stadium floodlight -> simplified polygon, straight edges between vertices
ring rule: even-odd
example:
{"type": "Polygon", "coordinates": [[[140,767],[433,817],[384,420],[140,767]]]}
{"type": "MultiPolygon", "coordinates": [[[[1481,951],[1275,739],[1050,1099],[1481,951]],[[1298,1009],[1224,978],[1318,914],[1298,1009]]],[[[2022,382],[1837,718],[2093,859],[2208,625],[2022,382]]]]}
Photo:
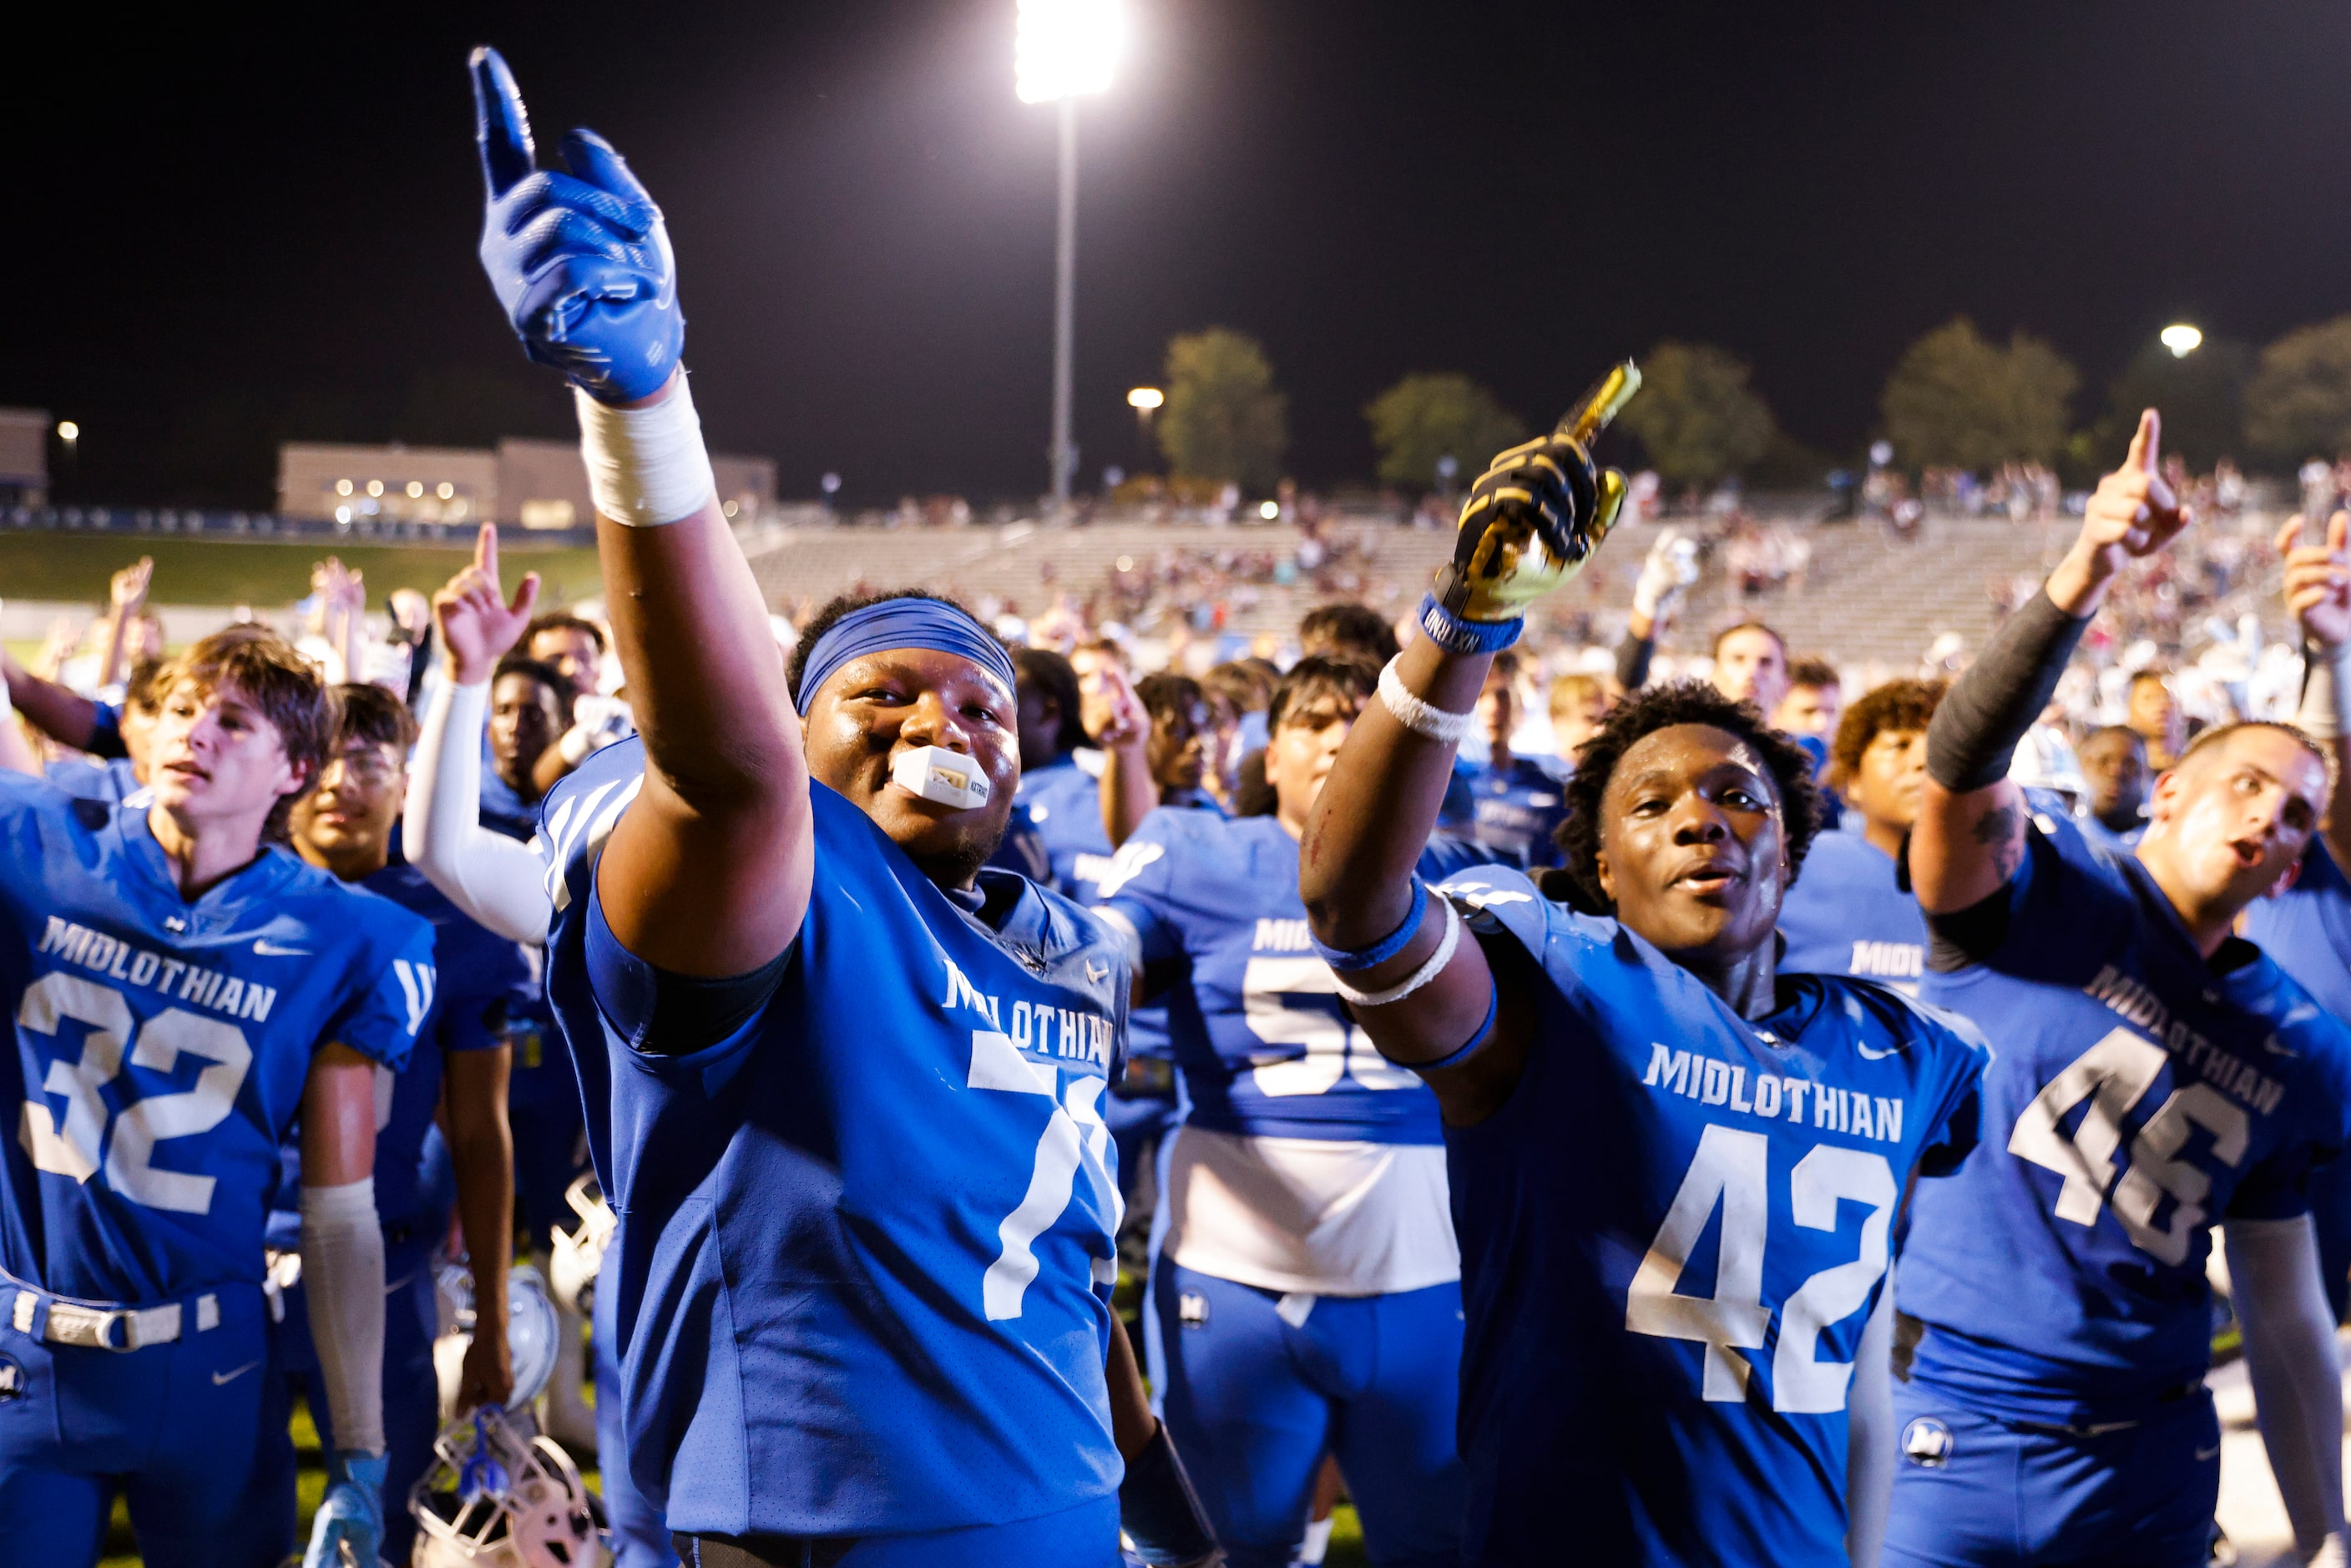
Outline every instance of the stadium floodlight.
{"type": "Polygon", "coordinates": [[[1108,90],[1122,31],[1116,0],[1019,0],[1015,47],[1016,89],[1020,100],[1030,103],[1050,101],[1108,90]]]}
{"type": "Polygon", "coordinates": [[[80,432],[78,423],[69,420],[57,422],[57,434],[61,441],[70,445],[78,441],[80,432]]]}
{"type": "Polygon", "coordinates": [[[2199,329],[2190,324],[2178,323],[2165,328],[2159,334],[2159,340],[2177,358],[2183,358],[2197,349],[2203,340],[2203,335],[2199,329]]]}
{"type": "Polygon", "coordinates": [[[1066,509],[1078,455],[1071,435],[1073,367],[1075,213],[1077,172],[1077,97],[1107,91],[1122,31],[1117,0],[1019,0],[1015,46],[1016,89],[1021,101],[1059,103],[1059,194],[1057,225],[1053,417],[1049,454],[1053,507],[1057,514],[1066,509]]]}
{"type": "Polygon", "coordinates": [[[1161,390],[1154,387],[1138,387],[1130,391],[1127,396],[1129,405],[1140,411],[1156,410],[1165,403],[1165,394],[1161,390]]]}

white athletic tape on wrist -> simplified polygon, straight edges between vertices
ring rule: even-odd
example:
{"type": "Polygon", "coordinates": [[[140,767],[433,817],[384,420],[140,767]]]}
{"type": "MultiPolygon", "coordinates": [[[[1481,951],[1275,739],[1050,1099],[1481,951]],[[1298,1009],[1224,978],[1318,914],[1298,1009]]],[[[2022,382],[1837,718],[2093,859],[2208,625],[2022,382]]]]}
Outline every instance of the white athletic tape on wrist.
{"type": "Polygon", "coordinates": [[[2331,650],[2314,646],[2305,647],[2306,670],[2303,700],[2296,716],[2297,726],[2314,740],[2328,744],[2346,733],[2345,706],[2351,701],[2351,641],[2331,650]]]}
{"type": "Polygon", "coordinates": [[[1426,986],[1446,968],[1457,951],[1461,927],[1460,918],[1451,901],[1439,894],[1436,899],[1443,907],[1447,924],[1438,946],[1423,964],[1395,986],[1377,991],[1366,992],[1354,989],[1334,975],[1334,988],[1343,998],[1355,1007],[1388,1006],[1407,997],[1426,986]]]}
{"type": "Polygon", "coordinates": [[[1412,694],[1403,684],[1396,669],[1397,659],[1393,659],[1382,669],[1377,690],[1384,706],[1408,729],[1440,745],[1458,745],[1467,733],[1475,716],[1474,712],[1458,714],[1438,708],[1412,694]]]}
{"type": "Polygon", "coordinates": [[[892,764],[893,782],[920,798],[966,810],[986,805],[989,798],[991,784],[975,758],[943,747],[926,746],[901,754],[892,764]]]}
{"type": "Polygon", "coordinates": [[[597,513],[627,526],[659,526],[694,516],[716,496],[716,482],[684,374],[681,372],[662,401],[641,408],[615,408],[601,402],[575,387],[575,401],[581,434],[581,453],[597,513]]]}

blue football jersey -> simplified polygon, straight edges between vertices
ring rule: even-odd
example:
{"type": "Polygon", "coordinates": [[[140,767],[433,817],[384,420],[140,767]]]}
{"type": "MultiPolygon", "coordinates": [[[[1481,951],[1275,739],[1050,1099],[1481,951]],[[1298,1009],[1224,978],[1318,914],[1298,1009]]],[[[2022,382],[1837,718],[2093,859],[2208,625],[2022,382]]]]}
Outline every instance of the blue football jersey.
{"type": "Polygon", "coordinates": [[[2255,901],[2243,916],[2242,931],[2338,1020],[2351,1020],[2351,883],[2322,838],[2313,838],[2294,887],[2277,896],[2255,901]]]}
{"type": "Polygon", "coordinates": [[[1568,813],[1562,785],[1557,777],[1531,758],[1510,756],[1504,765],[1458,765],[1456,775],[1466,781],[1473,819],[1468,831],[1477,841],[1513,856],[1518,863],[1536,868],[1562,864],[1562,853],[1552,836],[1568,813]]]}
{"type": "Polygon", "coordinates": [[[1461,873],[1444,884],[1485,942],[1514,941],[1536,966],[1535,1037],[1522,1077],[1502,1108],[1478,1124],[1445,1129],[1467,1322],[1461,1380],[1460,1447],[1470,1475],[1465,1562],[1558,1562],[1564,1530],[1580,1562],[1650,1564],[1844,1564],[1848,1388],[1861,1335],[1883,1286],[1904,1181],[1930,1152],[1948,1161],[1971,1134],[1970,1110],[1986,1053],[1968,1025],[1870,983],[1827,976],[1782,976],[1774,1014],[1751,1021],[1629,929],[1542,900],[1524,875],[1500,869],[1461,873]]]}
{"type": "Polygon", "coordinates": [[[0,773],[0,1003],[16,1021],[0,1091],[20,1106],[0,1162],[0,1270],[66,1296],[132,1303],[170,1300],[215,1283],[261,1281],[266,1216],[279,1180],[279,1147],[297,1116],[311,1061],[320,1045],[337,1040],[395,1071],[404,1064],[435,994],[432,927],[408,912],[341,883],[280,848],[266,847],[253,863],[188,903],[141,813],[70,799],[37,779],[0,773]]]}
{"type": "Polygon", "coordinates": [[[1098,779],[1066,756],[1040,768],[1022,771],[1015,801],[1026,810],[1029,824],[1044,842],[1051,869],[1051,887],[1067,897],[1088,902],[1113,852],[1103,825],[1098,779]]]}
{"type": "Polygon", "coordinates": [[[2144,821],[2120,833],[2108,828],[2094,814],[2084,812],[2074,821],[2079,831],[2089,842],[2113,855],[2127,854],[2133,852],[2146,831],[2144,821]]]}
{"type": "Polygon", "coordinates": [[[1107,911],[1137,936],[1147,974],[1166,970],[1175,977],[1167,1006],[1172,1048],[1191,1124],[1226,1134],[1430,1145],[1441,1142],[1437,1103],[1415,1073],[1386,1061],[1343,1010],[1332,972],[1313,949],[1298,891],[1299,843],[1273,816],[1229,819],[1201,811],[1163,808],[1146,818],[1098,883],[1107,911]]]}
{"type": "Polygon", "coordinates": [[[105,758],[93,754],[83,758],[68,758],[49,763],[43,772],[47,781],[76,798],[96,800],[110,805],[120,804],[142,788],[129,759],[121,758],[105,758]]]}
{"type": "Polygon", "coordinates": [[[2210,1321],[2205,1270],[2212,1225],[2227,1218],[2283,1218],[2306,1212],[2308,1173],[2351,1137],[2351,1038],[2269,958],[2231,938],[2224,974],[2206,963],[2142,866],[2033,831],[2010,893],[2008,930],[1984,962],[1927,977],[1922,993],[1973,1019],[1998,1053],[1983,1090],[1983,1144],[1953,1177],[1921,1187],[1899,1280],[1901,1309],[1928,1324],[1912,1375],[1988,1416],[2064,1423],[2127,1419],[2201,1380],[2208,1365],[2210,1321]]]}
{"type": "Polygon", "coordinates": [[[1914,896],[1897,885],[1896,862],[1857,833],[1827,831],[1814,839],[1793,886],[1787,892],[1778,926],[1786,945],[1778,966],[1782,973],[1843,974],[1878,980],[1914,995],[1923,971],[1928,937],[1925,918],[1914,896]]]}
{"type": "MultiPolygon", "coordinates": [[[[497,1048],[507,1043],[512,1014],[537,998],[536,967],[522,946],[491,932],[461,912],[413,865],[395,861],[356,885],[428,921],[433,929],[436,981],[431,1010],[405,1067],[378,1069],[377,1135],[373,1176],[376,1211],[386,1228],[423,1237],[444,1218],[421,1181],[427,1135],[434,1124],[448,1055],[497,1048]]],[[[283,1177],[267,1232],[270,1245],[291,1249],[299,1246],[299,1141],[289,1135],[280,1151],[283,1177]]]]}
{"type": "Polygon", "coordinates": [[[778,990],[737,1032],[717,1044],[674,1057],[638,1049],[652,978],[603,929],[593,882],[601,846],[643,778],[643,745],[633,739],[601,751],[552,793],[544,822],[557,911],[549,950],[549,991],[590,1088],[590,1133],[600,1179],[622,1219],[615,1291],[633,1471],[676,1531],[823,1535],[920,1531],[1034,1518],[1112,1494],[1121,1477],[1103,1372],[1121,1201],[1101,1097],[1118,1070],[1129,973],[1121,939],[1085,911],[1008,873],[981,872],[994,926],[940,892],[862,810],[811,783],[816,878],[778,990]]]}

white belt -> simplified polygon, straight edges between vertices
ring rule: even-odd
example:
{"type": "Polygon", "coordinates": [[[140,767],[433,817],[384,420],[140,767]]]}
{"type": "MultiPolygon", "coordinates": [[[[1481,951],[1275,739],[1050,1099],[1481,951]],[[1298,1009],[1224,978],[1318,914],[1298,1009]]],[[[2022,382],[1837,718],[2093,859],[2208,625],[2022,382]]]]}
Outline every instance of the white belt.
{"type": "MultiPolygon", "coordinates": [[[[21,1287],[15,1291],[12,1317],[14,1328],[51,1343],[126,1352],[174,1342],[183,1336],[185,1314],[181,1301],[146,1308],[111,1308],[83,1305],[21,1287]]],[[[215,1328],[221,1322],[217,1296],[208,1291],[194,1298],[194,1331],[201,1333],[215,1328]]]]}

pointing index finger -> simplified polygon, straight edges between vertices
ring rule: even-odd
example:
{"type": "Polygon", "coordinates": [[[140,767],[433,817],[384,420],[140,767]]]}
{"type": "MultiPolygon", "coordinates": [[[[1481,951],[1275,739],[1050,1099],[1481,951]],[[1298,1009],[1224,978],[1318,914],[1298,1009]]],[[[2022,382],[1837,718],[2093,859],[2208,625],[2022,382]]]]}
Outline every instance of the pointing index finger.
{"type": "Polygon", "coordinates": [[[476,47],[468,59],[476,106],[477,137],[486,187],[492,197],[501,196],[535,170],[535,150],[523,101],[509,68],[495,47],[476,47]]]}
{"type": "Polygon", "coordinates": [[[499,581],[497,537],[495,524],[485,523],[480,528],[477,538],[475,565],[495,590],[499,581]]]}
{"type": "Polygon", "coordinates": [[[2124,467],[2153,476],[2159,470],[2160,418],[2157,409],[2149,408],[2144,411],[2131,442],[2124,467]]]}

